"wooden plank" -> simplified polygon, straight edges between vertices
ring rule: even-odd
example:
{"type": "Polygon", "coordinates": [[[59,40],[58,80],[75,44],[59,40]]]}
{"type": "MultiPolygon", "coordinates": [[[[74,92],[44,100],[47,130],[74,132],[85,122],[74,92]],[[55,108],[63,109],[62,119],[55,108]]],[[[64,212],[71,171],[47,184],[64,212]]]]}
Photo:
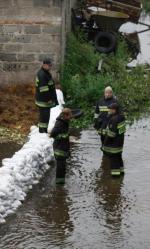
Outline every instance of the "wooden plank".
{"type": "Polygon", "coordinates": [[[116,0],[118,1],[114,1],[116,2],[125,4],[130,5],[134,7],[135,5],[135,7],[139,7],[140,9],[141,4],[141,0],[116,0]]]}
{"type": "Polygon", "coordinates": [[[124,1],[120,2],[122,1],[116,1],[110,0],[112,1],[108,1],[114,6],[118,6],[122,8],[122,9],[126,9],[127,8],[139,11],[141,8],[142,7],[138,6],[132,5],[128,3],[129,4],[122,2],[124,1]]]}
{"type": "Polygon", "coordinates": [[[141,10],[141,0],[117,0],[119,1],[113,0],[87,0],[87,5],[90,6],[95,6],[104,8],[116,11],[119,11],[129,15],[130,16],[130,20],[137,22],[140,16],[141,10]]]}
{"type": "MultiPolygon", "coordinates": [[[[119,0],[114,2],[122,3],[133,6],[133,7],[136,6],[134,7],[139,7],[140,9],[141,4],[141,0],[119,0]]],[[[108,0],[87,0],[87,4],[90,5],[96,5],[94,4],[98,5],[102,5],[100,4],[105,5],[110,1],[108,0]]]]}

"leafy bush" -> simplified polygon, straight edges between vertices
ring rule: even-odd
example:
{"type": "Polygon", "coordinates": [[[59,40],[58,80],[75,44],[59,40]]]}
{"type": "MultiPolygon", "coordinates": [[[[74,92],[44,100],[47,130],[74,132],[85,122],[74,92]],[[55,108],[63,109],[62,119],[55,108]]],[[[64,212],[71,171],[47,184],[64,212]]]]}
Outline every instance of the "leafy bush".
{"type": "Polygon", "coordinates": [[[150,1],[148,0],[143,0],[143,8],[146,12],[150,12],[150,1]]]}
{"type": "Polygon", "coordinates": [[[84,118],[73,123],[77,126],[84,127],[93,122],[94,106],[97,100],[102,97],[103,93],[105,87],[109,85],[113,87],[115,93],[119,99],[124,108],[126,109],[130,116],[136,111],[141,112],[143,108],[149,104],[150,88],[150,73],[142,67],[135,68],[131,72],[127,72],[126,66],[129,60],[130,56],[127,46],[123,39],[120,39],[118,43],[118,48],[115,54],[103,55],[95,51],[95,48],[89,43],[85,41],[82,35],[77,38],[75,35],[71,34],[69,35],[68,40],[65,63],[62,69],[62,79],[61,79],[64,91],[68,105],[72,107],[79,107],[83,109],[85,113],[84,118]],[[103,60],[101,73],[97,71],[98,64],[100,60],[103,60]]]}

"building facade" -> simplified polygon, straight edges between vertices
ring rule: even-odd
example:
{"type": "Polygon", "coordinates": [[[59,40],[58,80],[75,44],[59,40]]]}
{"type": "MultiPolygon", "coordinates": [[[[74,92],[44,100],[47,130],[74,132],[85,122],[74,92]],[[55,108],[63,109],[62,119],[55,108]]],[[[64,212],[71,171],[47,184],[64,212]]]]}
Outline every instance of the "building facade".
{"type": "Polygon", "coordinates": [[[65,52],[66,34],[70,29],[71,19],[71,9],[75,3],[75,0],[1,0],[0,3],[0,84],[21,83],[29,83],[34,81],[35,72],[39,67],[44,57],[51,57],[54,61],[54,70],[57,75],[59,68],[63,61],[65,52]]]}

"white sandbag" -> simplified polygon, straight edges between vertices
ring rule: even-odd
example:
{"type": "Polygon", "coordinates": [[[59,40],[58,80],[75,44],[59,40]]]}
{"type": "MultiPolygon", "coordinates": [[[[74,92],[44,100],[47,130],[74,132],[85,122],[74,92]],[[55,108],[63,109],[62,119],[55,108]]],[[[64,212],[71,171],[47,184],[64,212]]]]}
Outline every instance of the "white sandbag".
{"type": "Polygon", "coordinates": [[[28,137],[28,141],[19,151],[14,154],[12,158],[7,158],[2,160],[2,166],[0,169],[0,223],[4,223],[7,216],[12,214],[22,203],[26,196],[27,192],[31,189],[33,185],[38,183],[50,166],[51,165],[47,163],[54,159],[53,145],[53,139],[49,138],[48,134],[43,133],[39,133],[37,126],[31,127],[31,131],[28,137]]]}
{"type": "Polygon", "coordinates": [[[57,118],[60,114],[63,108],[63,106],[65,103],[63,93],[61,90],[57,89],[56,90],[57,98],[59,105],[58,105],[50,110],[50,120],[48,126],[48,133],[50,133],[54,126],[57,118]]]}

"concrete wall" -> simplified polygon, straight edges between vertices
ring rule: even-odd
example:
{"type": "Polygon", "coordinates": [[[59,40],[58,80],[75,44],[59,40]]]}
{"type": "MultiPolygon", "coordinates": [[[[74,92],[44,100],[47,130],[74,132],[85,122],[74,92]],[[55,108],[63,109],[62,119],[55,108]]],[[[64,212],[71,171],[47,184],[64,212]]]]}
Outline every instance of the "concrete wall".
{"type": "Polygon", "coordinates": [[[54,70],[56,74],[61,63],[63,62],[66,38],[65,40],[66,33],[70,26],[70,8],[75,1],[67,0],[1,0],[0,3],[0,84],[11,83],[25,83],[34,81],[35,71],[39,68],[44,57],[47,56],[53,58],[55,66],[54,70]]]}

